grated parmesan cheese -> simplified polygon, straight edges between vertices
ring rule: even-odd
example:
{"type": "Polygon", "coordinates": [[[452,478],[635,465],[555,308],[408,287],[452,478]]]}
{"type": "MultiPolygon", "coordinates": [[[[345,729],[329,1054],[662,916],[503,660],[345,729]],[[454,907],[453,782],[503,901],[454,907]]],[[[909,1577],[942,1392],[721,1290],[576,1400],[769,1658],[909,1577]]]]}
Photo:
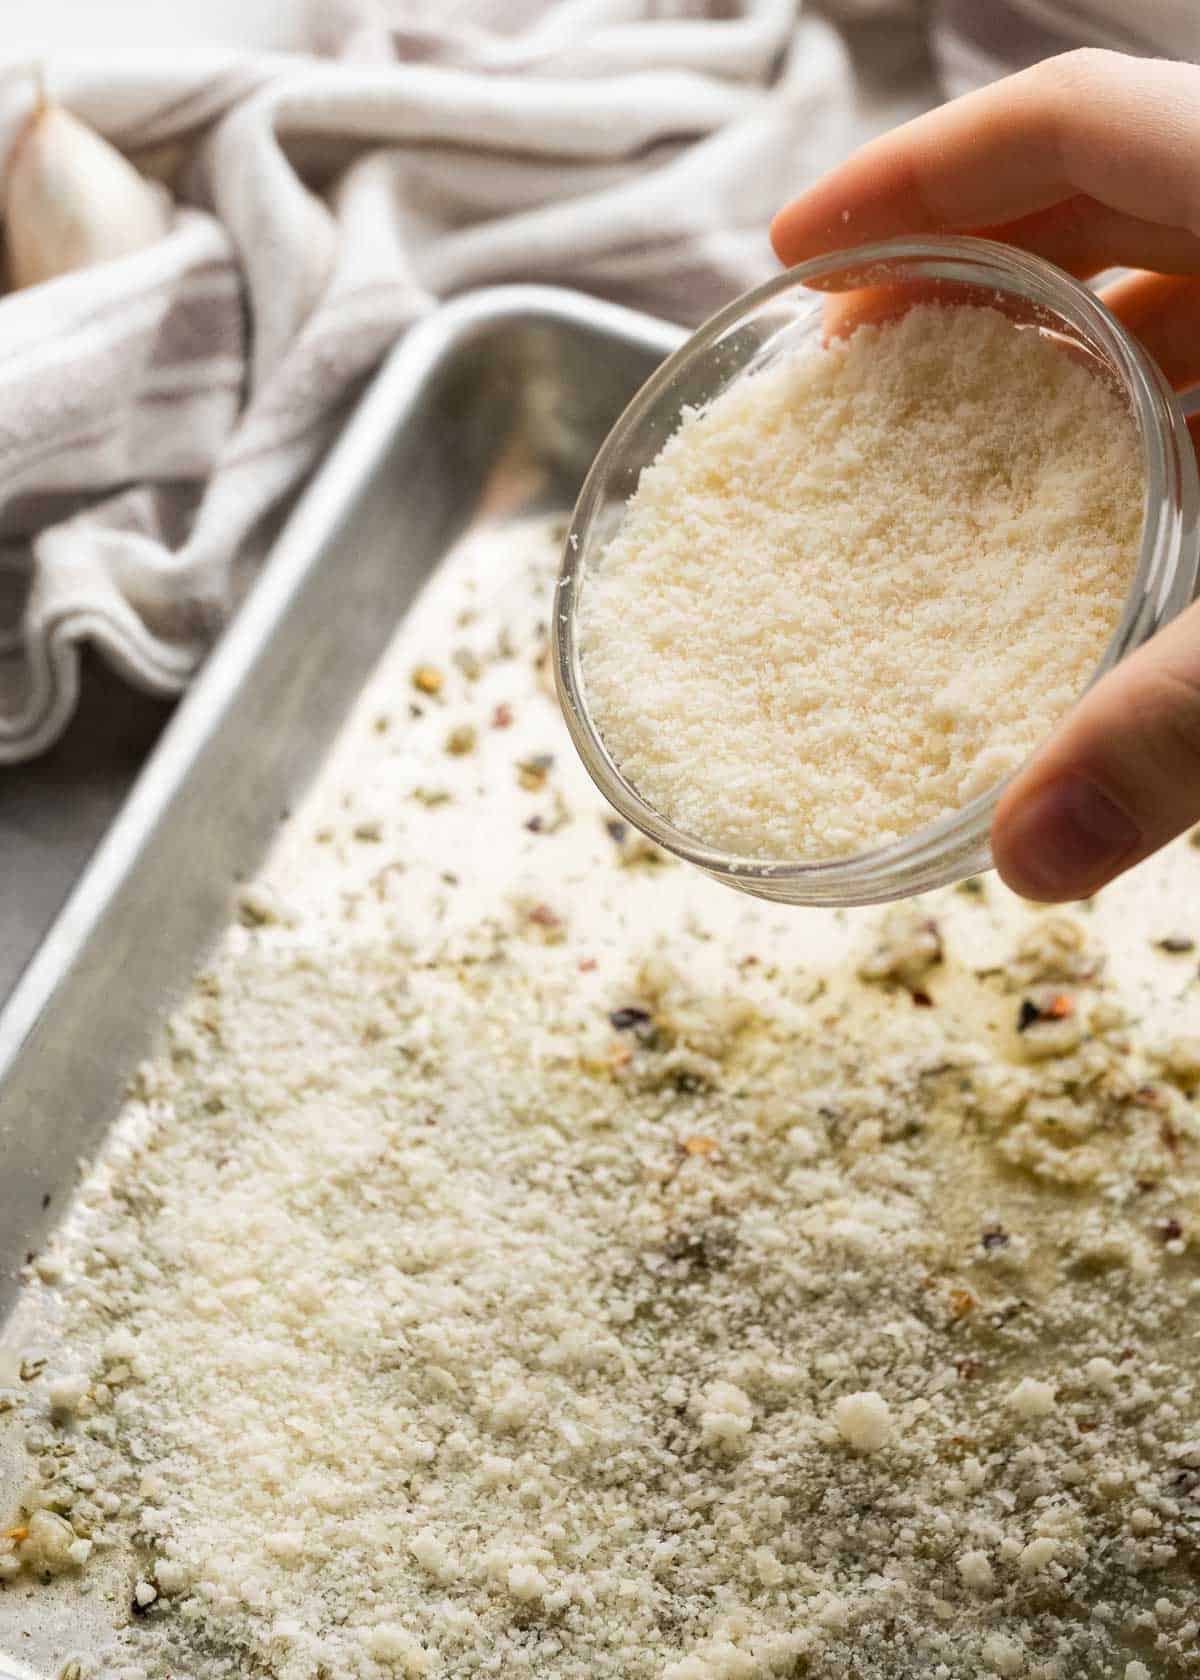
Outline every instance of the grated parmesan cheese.
{"type": "Polygon", "coordinates": [[[82,1209],[50,1251],[61,1345],[44,1329],[1,1359],[0,1434],[14,1422],[30,1475],[0,1519],[0,1650],[27,1670],[44,1603],[50,1655],[61,1659],[67,1595],[118,1616],[109,1644],[86,1660],[87,1680],[488,1680],[914,1680],[974,1680],[1008,1672],[1044,1680],[1185,1680],[1196,1674],[1200,1124],[1189,1084],[1154,1049],[1195,1024],[1195,998],[1171,958],[1149,948],[1146,991],[1129,984],[1129,953],[1155,918],[1130,910],[1158,868],[1173,919],[1197,898],[1195,850],[1109,890],[1086,915],[1035,915],[998,889],[934,896],[913,910],[807,921],[722,893],[663,860],[634,864],[570,754],[536,658],[554,555],[545,531],[479,559],[514,619],[487,612],[456,573],[383,665],[361,715],[266,873],[289,918],[240,918],[138,1077],[107,1157],[88,1175],[82,1209]],[[1029,1059],[1019,1045],[1023,1005],[1044,986],[1069,987],[1088,1030],[1074,1046],[1029,1059]],[[380,709],[425,661],[448,673],[430,715],[379,735],[380,709]],[[435,780],[459,716],[480,731],[459,783],[435,780]],[[471,607],[482,670],[467,683],[450,650],[471,607]],[[381,840],[356,839],[361,789],[386,816],[381,840]],[[540,779],[513,808],[514,765],[537,761],[540,779]],[[407,791],[436,786],[455,795],[431,807],[407,791]],[[65,1373],[73,1411],[50,1405],[65,1373]]]}
{"type": "Polygon", "coordinates": [[[1085,687],[1115,626],[1133,576],[1142,519],[1142,473],[1134,425],[1115,393],[1048,341],[987,308],[920,305],[895,323],[870,327],[737,380],[705,409],[690,411],[642,478],[580,599],[580,644],[587,703],[615,762],[648,802],[686,833],[741,856],[786,859],[833,857],[901,837],[968,802],[1014,770],[1085,687]]]}
{"type": "Polygon", "coordinates": [[[1024,1419],[1036,1419],[1049,1416],[1055,1409],[1055,1389],[1052,1383],[1030,1378],[1023,1378],[1014,1388],[1009,1396],[1009,1405],[1024,1419]]]}
{"type": "Polygon", "coordinates": [[[957,1561],[957,1570],[964,1584],[973,1591],[982,1594],[990,1592],[994,1583],[994,1572],[987,1554],[981,1550],[974,1549],[962,1554],[957,1561]]]}
{"type": "Polygon", "coordinates": [[[860,1452],[869,1453],[877,1451],[889,1442],[893,1427],[891,1411],[886,1401],[873,1390],[842,1397],[835,1406],[835,1421],[839,1432],[847,1443],[860,1452]]]}
{"type": "Polygon", "coordinates": [[[1022,1574],[1031,1575],[1037,1573],[1053,1562],[1059,1551],[1059,1542],[1052,1537],[1042,1536],[1031,1541],[1019,1551],[1017,1562],[1022,1574]]]}

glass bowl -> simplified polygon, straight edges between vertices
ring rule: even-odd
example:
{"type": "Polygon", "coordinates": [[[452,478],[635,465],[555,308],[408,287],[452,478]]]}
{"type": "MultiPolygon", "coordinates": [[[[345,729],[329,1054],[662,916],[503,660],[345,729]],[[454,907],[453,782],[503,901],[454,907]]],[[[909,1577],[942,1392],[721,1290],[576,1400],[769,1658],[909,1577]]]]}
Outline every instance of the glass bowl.
{"type": "Polygon", "coordinates": [[[1002,309],[1016,324],[1051,334],[1123,394],[1136,424],[1144,465],[1144,518],[1140,557],[1125,607],[1092,682],[1184,609],[1197,594],[1199,496],[1195,456],[1179,403],[1152,360],[1088,288],[1034,255],[992,242],[961,236],[885,242],[828,255],[794,268],[725,307],[669,357],[637,394],[605,440],[582,488],[567,538],[554,611],[556,681],[567,725],[584,765],[611,806],[656,843],[726,884],[767,899],[806,905],[842,906],[898,899],[959,880],[991,867],[989,834],[993,814],[1006,782],[999,782],[967,805],[896,841],[850,855],[791,861],[730,854],[678,829],[645,801],[612,759],[589,712],[577,633],[577,614],[590,569],[599,563],[642,473],[681,422],[682,411],[711,401],[742,374],[820,340],[831,292],[876,287],[885,314],[917,301],[984,303],[1002,309]]]}

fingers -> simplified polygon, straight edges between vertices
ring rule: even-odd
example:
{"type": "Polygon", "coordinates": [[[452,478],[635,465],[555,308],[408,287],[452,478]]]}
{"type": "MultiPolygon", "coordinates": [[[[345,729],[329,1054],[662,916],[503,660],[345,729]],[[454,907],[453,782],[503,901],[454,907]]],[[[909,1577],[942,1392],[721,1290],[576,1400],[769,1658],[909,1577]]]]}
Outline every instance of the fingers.
{"type": "MultiPolygon", "coordinates": [[[[1161,367],[1170,384],[1181,390],[1200,383],[1200,277],[1137,273],[1106,286],[1100,296],[1161,367]]],[[[970,303],[1010,311],[1016,320],[1028,320],[1028,311],[1018,298],[1009,299],[991,289],[955,283],[948,287],[931,280],[886,286],[861,285],[830,293],[825,315],[827,337],[845,336],[860,324],[893,318],[918,302],[970,303]]],[[[832,277],[837,286],[850,286],[862,276],[848,268],[845,277],[832,277]]]]}
{"type": "Polygon", "coordinates": [[[1200,819],[1200,607],[1198,603],[1121,664],[1090,691],[1005,792],[993,823],[992,844],[996,865],[1006,882],[1024,896],[1049,903],[1085,897],[1200,819]]]}
{"type": "Polygon", "coordinates": [[[955,307],[970,306],[987,308],[1009,315],[1017,324],[1028,321],[1029,311],[1023,300],[988,287],[978,287],[959,282],[946,286],[936,281],[919,281],[892,285],[866,285],[847,290],[832,291],[823,305],[823,335],[826,341],[848,336],[861,325],[879,325],[899,317],[917,304],[930,303],[955,307]]]}
{"type": "Polygon", "coordinates": [[[1200,178],[1192,163],[1200,148],[1200,67],[1091,51],[1063,55],[952,102],[876,139],[778,214],[771,233],[779,258],[789,264],[844,246],[911,233],[998,228],[1081,196],[1117,212],[1136,266],[1200,269],[1200,178]],[[1172,230],[1169,250],[1136,257],[1131,222],[1172,230]]]}
{"type": "Polygon", "coordinates": [[[1111,309],[1161,367],[1169,383],[1179,390],[1200,381],[1200,279],[1158,274],[1137,274],[1123,279],[1105,288],[1101,295],[1111,309]]]}
{"type": "Polygon", "coordinates": [[[1119,211],[1087,195],[1079,194],[1039,211],[1002,224],[970,230],[979,235],[1028,250],[1083,280],[1112,267],[1150,269],[1169,274],[1200,274],[1200,238],[1190,230],[1157,223],[1119,211]]]}
{"type": "MultiPolygon", "coordinates": [[[[1104,287],[1101,295],[1108,306],[1158,363],[1170,384],[1180,391],[1200,384],[1200,276],[1135,273],[1104,287]]],[[[968,287],[957,283],[947,289],[934,280],[893,286],[865,286],[831,293],[825,308],[825,337],[844,337],[863,323],[879,323],[900,314],[917,302],[975,303],[1000,310],[1009,306],[1005,298],[989,289],[968,287]]],[[[1074,261],[1065,264],[1081,274],[1109,265],[1102,260],[1093,260],[1082,240],[1074,246],[1074,261]]],[[[1027,310],[1014,298],[1010,306],[1016,319],[1027,319],[1027,310]]],[[[850,284],[857,278],[849,269],[844,282],[834,276],[836,284],[850,284]]],[[[1200,437],[1194,424],[1193,438],[1200,437]]]]}

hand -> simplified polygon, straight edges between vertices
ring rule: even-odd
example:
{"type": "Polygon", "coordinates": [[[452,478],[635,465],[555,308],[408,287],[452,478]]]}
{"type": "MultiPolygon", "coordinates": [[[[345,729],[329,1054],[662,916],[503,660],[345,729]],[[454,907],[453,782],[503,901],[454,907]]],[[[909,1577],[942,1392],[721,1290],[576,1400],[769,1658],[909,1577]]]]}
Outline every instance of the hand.
{"type": "MultiPolygon", "coordinates": [[[[1116,265],[1143,270],[1104,289],[1103,299],[1153,355],[1177,390],[1200,380],[1200,66],[1082,51],[1055,58],[926,114],[871,143],[780,212],[771,229],[776,253],[788,265],[849,245],[908,234],[968,231],[1023,247],[1085,279],[1116,265]]],[[[1015,778],[1000,802],[991,832],[994,858],[1006,883],[1027,897],[1049,902],[1085,897],[1200,819],[1200,603],[1177,619],[1090,690],[1015,778]]],[[[1191,421],[1193,440],[1200,440],[1200,415],[1191,421]]]]}

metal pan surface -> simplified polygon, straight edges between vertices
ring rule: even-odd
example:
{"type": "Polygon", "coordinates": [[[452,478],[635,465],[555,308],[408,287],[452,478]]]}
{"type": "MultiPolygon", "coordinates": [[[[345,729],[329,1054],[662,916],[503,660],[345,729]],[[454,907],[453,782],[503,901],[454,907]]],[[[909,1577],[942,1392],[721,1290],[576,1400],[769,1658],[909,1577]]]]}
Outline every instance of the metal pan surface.
{"type": "MultiPolygon", "coordinates": [[[[467,533],[570,507],[598,445],[637,387],[683,336],[675,327],[562,290],[511,286],[473,294],[450,305],[414,330],[386,364],[289,522],[243,608],[165,732],[50,930],[0,1011],[0,1327],[19,1296],[21,1266],[69,1209],[81,1166],[99,1147],[118,1110],[125,1080],[231,916],[237,883],[256,867],[281,819],[310,779],[418,591],[448,551],[467,533]]],[[[0,1680],[58,1680],[48,1652],[6,1650],[0,1639],[0,1680]]],[[[16,1454],[0,1433],[0,1496],[16,1474],[16,1454]]]]}

